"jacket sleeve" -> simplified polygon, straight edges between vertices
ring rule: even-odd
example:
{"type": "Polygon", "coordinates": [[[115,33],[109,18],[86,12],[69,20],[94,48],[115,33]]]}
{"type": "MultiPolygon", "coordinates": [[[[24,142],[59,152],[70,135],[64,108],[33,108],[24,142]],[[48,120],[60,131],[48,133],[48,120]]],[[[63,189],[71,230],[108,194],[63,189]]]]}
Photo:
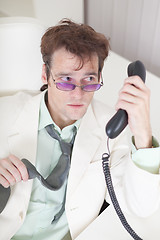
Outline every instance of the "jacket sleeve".
{"type": "MultiPolygon", "coordinates": [[[[160,201],[160,175],[151,173],[137,166],[133,161],[131,153],[131,149],[129,145],[129,139],[124,131],[111,145],[111,149],[110,164],[111,174],[116,195],[120,205],[122,209],[122,211],[126,212],[130,214],[134,214],[140,217],[145,217],[149,216],[155,212],[158,208],[160,201]]],[[[149,150],[153,152],[153,154],[149,154],[151,162],[153,156],[159,157],[159,154],[154,155],[155,148],[149,150]]],[[[145,155],[141,154],[141,159],[145,160],[145,155]]],[[[160,151],[159,147],[156,151],[160,151]]]]}

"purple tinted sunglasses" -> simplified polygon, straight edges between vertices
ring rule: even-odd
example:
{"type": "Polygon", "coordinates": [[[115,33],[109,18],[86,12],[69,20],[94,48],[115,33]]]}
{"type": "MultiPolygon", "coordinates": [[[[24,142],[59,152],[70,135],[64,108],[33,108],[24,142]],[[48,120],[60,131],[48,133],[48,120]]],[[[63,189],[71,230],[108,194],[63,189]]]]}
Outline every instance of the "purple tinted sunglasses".
{"type": "MultiPolygon", "coordinates": [[[[76,87],[80,87],[83,91],[89,92],[93,92],[98,90],[102,87],[100,86],[103,86],[103,80],[101,80],[101,83],[94,84],[90,84],[84,85],[79,86],[75,84],[64,82],[56,82],[56,81],[53,77],[52,73],[50,70],[51,76],[53,81],[56,86],[57,89],[64,91],[71,91],[75,89],[76,87]]],[[[50,71],[48,64],[47,65],[47,66],[50,71]]]]}

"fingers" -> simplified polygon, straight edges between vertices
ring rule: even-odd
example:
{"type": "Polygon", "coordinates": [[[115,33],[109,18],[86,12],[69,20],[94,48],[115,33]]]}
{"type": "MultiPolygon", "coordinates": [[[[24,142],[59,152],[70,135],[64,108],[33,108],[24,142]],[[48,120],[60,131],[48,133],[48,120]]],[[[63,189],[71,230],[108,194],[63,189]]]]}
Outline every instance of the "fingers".
{"type": "Polygon", "coordinates": [[[124,109],[128,114],[128,121],[131,131],[135,138],[135,142],[138,149],[139,148],[150,147],[151,145],[152,134],[150,120],[150,91],[146,86],[142,80],[137,76],[133,76],[126,79],[122,88],[119,93],[119,96],[118,101],[116,105],[116,110],[120,109],[124,109]]]}
{"type": "Polygon", "coordinates": [[[15,185],[14,184],[23,180],[23,181],[27,181],[28,179],[28,173],[26,167],[22,161],[18,158],[13,155],[11,155],[7,158],[1,159],[0,162],[0,184],[7,188],[8,187],[11,185],[15,185]]]}
{"type": "MultiPolygon", "coordinates": [[[[13,155],[10,155],[9,157],[12,163],[14,164],[21,176],[21,178],[23,181],[27,181],[28,179],[28,172],[26,167],[22,161],[18,158],[13,155]]],[[[19,180],[19,176],[17,176],[18,178],[19,180]]]]}
{"type": "Polygon", "coordinates": [[[138,76],[133,76],[126,78],[124,82],[124,83],[128,83],[133,85],[138,88],[143,89],[145,89],[146,86],[142,79],[138,76]]]}
{"type": "Polygon", "coordinates": [[[138,76],[133,76],[135,77],[130,77],[126,79],[122,88],[119,93],[119,97],[118,101],[116,105],[116,109],[117,111],[120,107],[128,112],[132,110],[131,107],[135,107],[132,105],[137,105],[137,107],[144,105],[148,108],[150,104],[150,91],[143,82],[138,76]]]}

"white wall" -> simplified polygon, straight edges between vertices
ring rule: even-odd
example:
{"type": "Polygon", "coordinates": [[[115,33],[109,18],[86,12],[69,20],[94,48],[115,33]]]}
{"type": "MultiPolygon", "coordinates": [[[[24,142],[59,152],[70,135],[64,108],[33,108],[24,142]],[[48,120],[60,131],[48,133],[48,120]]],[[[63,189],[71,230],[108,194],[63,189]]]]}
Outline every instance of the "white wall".
{"type": "Polygon", "coordinates": [[[110,38],[111,49],[120,55],[132,61],[138,59],[144,62],[147,69],[160,77],[160,0],[98,0],[85,0],[85,19],[88,24],[92,26],[98,31],[103,33],[110,38]]]}

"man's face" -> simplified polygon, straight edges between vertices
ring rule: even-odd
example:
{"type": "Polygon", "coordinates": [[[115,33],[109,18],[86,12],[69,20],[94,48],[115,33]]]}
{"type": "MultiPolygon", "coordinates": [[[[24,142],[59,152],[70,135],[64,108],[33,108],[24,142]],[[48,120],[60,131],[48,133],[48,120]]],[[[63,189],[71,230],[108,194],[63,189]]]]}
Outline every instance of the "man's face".
{"type": "MultiPolygon", "coordinates": [[[[52,118],[55,122],[61,129],[64,127],[73,123],[77,120],[83,117],[93,97],[94,92],[84,92],[81,88],[77,87],[71,91],[64,91],[57,89],[52,77],[52,75],[56,82],[66,82],[73,83],[79,86],[86,84],[98,83],[98,57],[95,53],[89,60],[84,61],[84,65],[81,69],[77,70],[80,64],[80,59],[76,56],[69,52],[64,49],[66,48],[62,48],[55,51],[52,58],[52,63],[50,68],[51,72],[50,76],[48,80],[48,102],[47,106],[52,118]]],[[[45,76],[44,69],[42,77],[44,83],[47,83],[46,74],[45,76]]]]}

